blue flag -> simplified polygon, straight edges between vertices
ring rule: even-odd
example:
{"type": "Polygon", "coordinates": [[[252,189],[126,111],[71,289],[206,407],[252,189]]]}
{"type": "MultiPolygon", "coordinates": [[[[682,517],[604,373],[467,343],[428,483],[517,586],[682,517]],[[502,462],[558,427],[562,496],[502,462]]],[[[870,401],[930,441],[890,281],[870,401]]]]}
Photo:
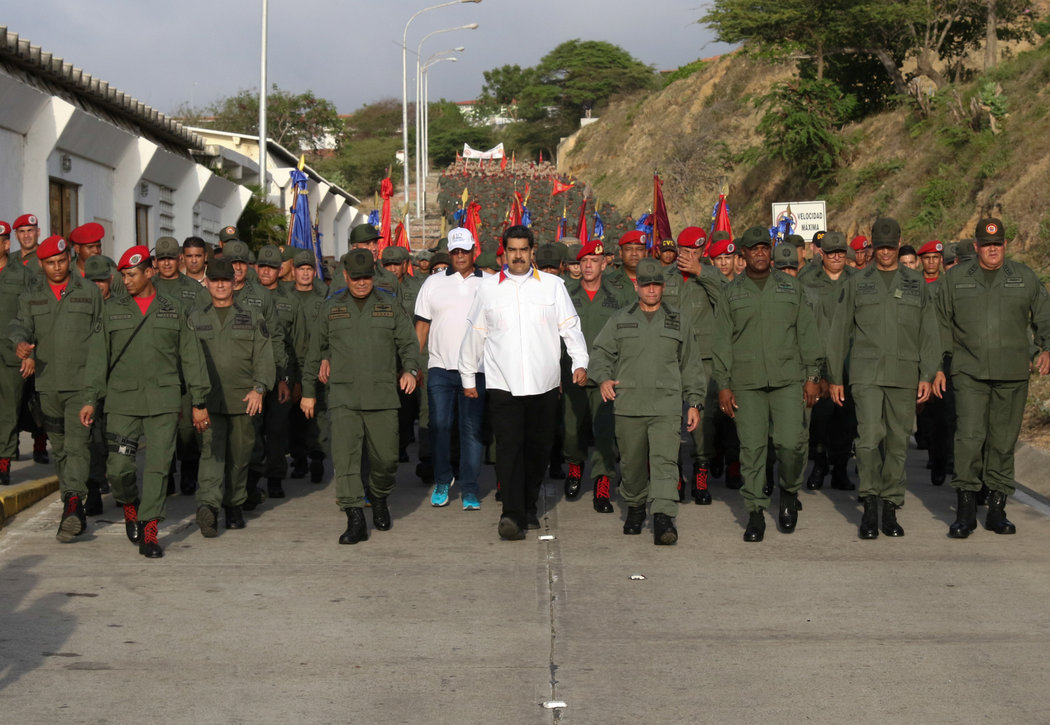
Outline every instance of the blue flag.
{"type": "Polygon", "coordinates": [[[313,250],[315,258],[315,265],[318,276],[323,277],[320,261],[321,257],[320,240],[314,240],[309,207],[308,186],[308,179],[305,173],[294,168],[291,172],[293,187],[296,191],[295,197],[295,204],[292,214],[292,227],[290,239],[292,246],[302,249],[313,250]]]}

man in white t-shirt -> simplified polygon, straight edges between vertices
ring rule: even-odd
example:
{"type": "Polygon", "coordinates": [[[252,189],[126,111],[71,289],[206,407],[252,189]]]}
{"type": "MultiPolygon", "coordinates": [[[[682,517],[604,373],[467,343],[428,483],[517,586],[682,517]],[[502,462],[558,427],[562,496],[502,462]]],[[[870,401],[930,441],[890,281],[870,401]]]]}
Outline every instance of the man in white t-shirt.
{"type": "Polygon", "coordinates": [[[465,398],[458,368],[459,349],[468,328],[467,315],[484,275],[474,265],[475,241],[469,229],[455,228],[448,233],[448,247],[451,263],[448,269],[429,276],[418,293],[415,304],[415,327],[421,349],[429,345],[427,384],[435,484],[430,503],[435,507],[448,506],[451,486],[455,481],[450,459],[451,434],[458,401],[460,450],[458,481],[462,489],[463,510],[480,510],[478,482],[483,452],[482,425],[485,403],[484,373],[476,375],[477,398],[465,398]]]}

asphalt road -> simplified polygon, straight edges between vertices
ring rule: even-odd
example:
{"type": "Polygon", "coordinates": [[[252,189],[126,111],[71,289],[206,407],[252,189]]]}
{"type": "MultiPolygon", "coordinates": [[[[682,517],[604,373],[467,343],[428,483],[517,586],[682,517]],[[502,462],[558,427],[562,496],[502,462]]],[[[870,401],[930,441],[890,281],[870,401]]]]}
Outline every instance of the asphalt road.
{"type": "MultiPolygon", "coordinates": [[[[61,507],[56,493],[15,517],[0,533],[0,721],[7,723],[329,723],[728,723],[1047,722],[1050,698],[1046,687],[1050,641],[1050,525],[1044,491],[1006,508],[1019,534],[999,537],[981,528],[965,541],[947,539],[955,499],[950,488],[929,485],[922,452],[911,451],[908,500],[900,515],[905,538],[858,541],[859,506],[852,494],[835,491],[804,492],[798,531],[780,535],[770,519],[764,543],[741,541],[746,516],[739,495],[715,481],[713,506],[683,505],[677,521],[681,539],[676,547],[654,547],[649,529],[639,538],[621,535],[623,513],[597,515],[586,498],[567,503],[558,480],[545,484],[543,529],[520,542],[499,542],[492,467],[484,467],[482,511],[463,512],[455,486],[451,507],[434,509],[411,464],[402,464],[392,506],[395,527],[353,547],[335,543],[346,522],[334,503],[333,483],[286,482],[289,497],[248,514],[248,528],[205,541],[195,529],[192,498],[172,496],[160,534],[166,557],[147,561],[125,538],[119,511],[106,496],[106,513],[90,520],[89,533],[65,546],[53,538],[61,507]]],[[[1018,472],[1041,482],[1049,460],[1029,451],[1018,472]]]]}

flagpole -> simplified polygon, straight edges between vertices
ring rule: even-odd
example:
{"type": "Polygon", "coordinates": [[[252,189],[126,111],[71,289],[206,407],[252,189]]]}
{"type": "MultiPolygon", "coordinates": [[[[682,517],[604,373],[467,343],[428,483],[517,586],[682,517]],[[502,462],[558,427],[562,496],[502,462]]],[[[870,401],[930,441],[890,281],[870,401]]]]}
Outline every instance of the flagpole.
{"type": "Polygon", "coordinates": [[[267,105],[267,34],[268,0],[262,0],[261,49],[261,64],[259,102],[259,158],[260,182],[264,202],[268,200],[267,165],[267,127],[266,123],[267,105]]]}

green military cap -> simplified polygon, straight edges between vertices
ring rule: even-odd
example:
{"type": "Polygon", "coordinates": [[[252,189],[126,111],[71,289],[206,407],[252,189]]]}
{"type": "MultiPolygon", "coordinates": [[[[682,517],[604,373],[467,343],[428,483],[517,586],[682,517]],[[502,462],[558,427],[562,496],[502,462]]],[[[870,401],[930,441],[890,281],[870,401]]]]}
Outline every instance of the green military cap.
{"type": "Polygon", "coordinates": [[[423,249],[415,254],[414,257],[415,261],[430,261],[432,257],[433,252],[428,249],[423,249]]]}
{"type": "Polygon", "coordinates": [[[350,245],[361,243],[367,243],[382,238],[379,233],[371,224],[365,223],[357,226],[352,229],[349,238],[350,245]]]}
{"type": "Polygon", "coordinates": [[[251,253],[247,245],[243,242],[239,240],[234,239],[227,242],[222,249],[222,258],[231,262],[242,262],[247,263],[251,261],[251,253]]]}
{"type": "Polygon", "coordinates": [[[976,242],[980,246],[992,244],[1005,244],[1005,234],[1002,223],[999,219],[993,218],[985,218],[978,221],[976,226],[975,233],[976,242]]]}
{"type": "Polygon", "coordinates": [[[541,269],[547,267],[559,267],[563,260],[560,251],[557,247],[564,249],[564,245],[548,244],[541,244],[536,250],[535,255],[536,266],[541,269]]]}
{"type": "Polygon", "coordinates": [[[300,249],[295,251],[293,259],[293,263],[295,267],[306,266],[316,267],[316,260],[314,255],[310,250],[300,249]]]}
{"type": "Polygon", "coordinates": [[[636,279],[639,286],[654,284],[665,284],[663,266],[656,259],[650,258],[644,258],[638,264],[636,270],[636,279]]]}
{"type": "Polygon", "coordinates": [[[450,255],[445,251],[436,251],[431,258],[431,269],[440,264],[451,265],[451,260],[450,255]]]}
{"type": "Polygon", "coordinates": [[[856,251],[851,245],[847,245],[846,252],[847,259],[851,261],[856,261],[856,251]]]}
{"type": "Polygon", "coordinates": [[[225,257],[215,259],[207,265],[206,272],[206,278],[213,281],[218,280],[233,280],[235,276],[232,263],[229,259],[225,257]]]}
{"type": "Polygon", "coordinates": [[[579,244],[580,242],[579,238],[572,236],[562,236],[559,241],[563,244],[570,246],[573,244],[579,244]]]}
{"type": "Polygon", "coordinates": [[[479,268],[495,270],[499,269],[497,258],[495,253],[491,251],[481,252],[475,261],[475,266],[479,268]]]}
{"type": "Polygon", "coordinates": [[[942,254],[942,260],[944,265],[950,265],[957,261],[958,257],[956,249],[957,243],[954,242],[943,245],[942,254]]]}
{"type": "Polygon", "coordinates": [[[408,252],[405,248],[398,246],[389,246],[382,251],[381,258],[382,265],[391,264],[399,264],[408,261],[408,252]]]}
{"type": "Polygon", "coordinates": [[[891,218],[881,218],[876,220],[872,227],[871,238],[872,246],[876,248],[881,248],[890,247],[897,248],[899,244],[901,235],[901,230],[898,222],[891,218]]]}
{"type": "Polygon", "coordinates": [[[957,259],[960,263],[974,259],[976,256],[976,252],[974,248],[975,239],[965,239],[957,242],[953,245],[957,259]]]}
{"type": "Polygon", "coordinates": [[[791,234],[786,237],[785,241],[796,248],[801,248],[805,246],[805,241],[803,237],[799,235],[795,234],[791,234]]]}
{"type": "Polygon", "coordinates": [[[165,236],[157,239],[154,254],[154,259],[176,259],[181,253],[181,246],[175,237],[165,236]]]}
{"type": "Polygon", "coordinates": [[[578,256],[583,247],[583,245],[579,242],[574,242],[567,245],[567,261],[571,264],[577,263],[578,256]]]}
{"type": "Polygon", "coordinates": [[[755,226],[747,229],[742,236],[738,237],[736,241],[738,246],[742,247],[751,248],[762,244],[771,245],[768,229],[759,226],[755,226]]]}
{"type": "Polygon", "coordinates": [[[219,233],[219,240],[224,243],[238,239],[237,227],[231,225],[223,228],[219,233]]]}
{"type": "Polygon", "coordinates": [[[300,250],[296,247],[292,245],[288,244],[282,248],[282,261],[294,261],[295,257],[300,250]]]}
{"type": "Polygon", "coordinates": [[[85,269],[84,277],[89,280],[94,281],[102,281],[111,279],[115,265],[109,258],[102,255],[93,255],[86,260],[84,265],[85,269]]]}
{"type": "Polygon", "coordinates": [[[352,279],[371,278],[375,275],[374,260],[371,252],[365,249],[355,249],[348,252],[343,258],[343,264],[348,276],[352,279]]]}
{"type": "Polygon", "coordinates": [[[264,245],[259,251],[257,256],[256,263],[260,266],[279,268],[282,264],[282,254],[280,249],[274,245],[264,245]]]}
{"type": "Polygon", "coordinates": [[[836,231],[829,231],[824,233],[821,243],[821,248],[825,253],[838,252],[845,252],[849,246],[843,233],[836,231]]]}
{"type": "Polygon", "coordinates": [[[793,268],[797,269],[799,265],[798,258],[798,251],[792,244],[784,242],[778,245],[774,248],[772,256],[775,269],[793,268]]]}

